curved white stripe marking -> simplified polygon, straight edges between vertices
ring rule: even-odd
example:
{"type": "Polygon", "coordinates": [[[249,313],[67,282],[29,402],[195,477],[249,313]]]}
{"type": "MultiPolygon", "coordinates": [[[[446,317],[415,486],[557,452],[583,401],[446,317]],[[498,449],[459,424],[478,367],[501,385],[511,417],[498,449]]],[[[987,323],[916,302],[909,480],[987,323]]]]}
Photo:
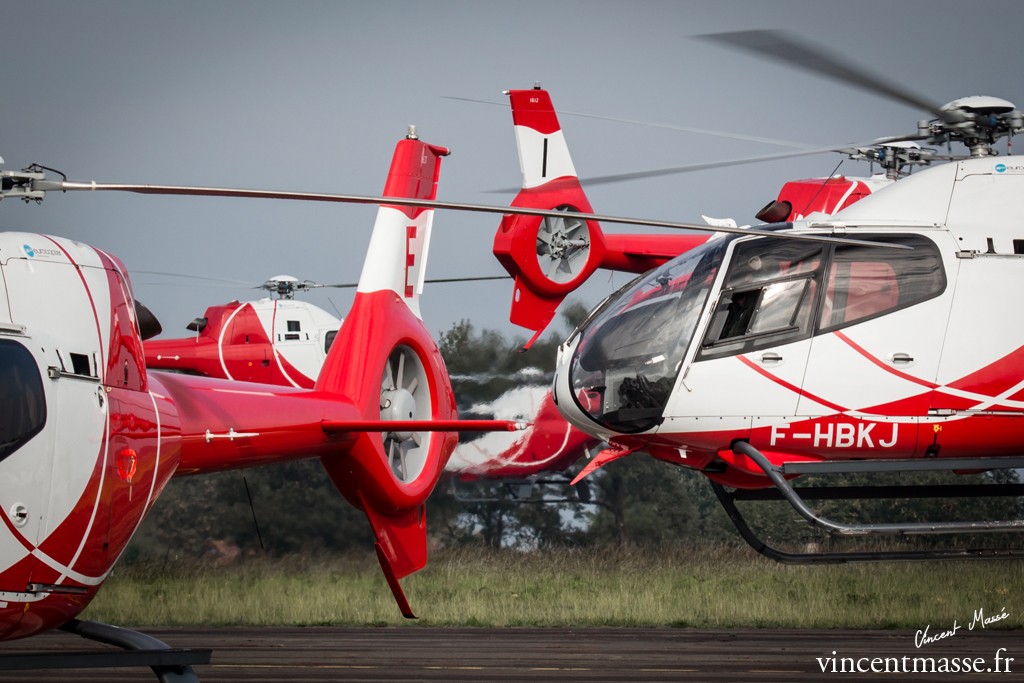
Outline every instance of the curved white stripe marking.
{"type": "Polygon", "coordinates": [[[59,584],[67,576],[75,574],[70,568],[76,564],[84,550],[88,538],[97,516],[102,497],[108,460],[110,439],[111,439],[109,416],[109,400],[106,400],[103,407],[105,422],[105,427],[103,436],[104,440],[100,470],[100,475],[95,499],[87,526],[84,532],[79,546],[67,567],[65,573],[55,582],[59,584]]]}
{"type": "Polygon", "coordinates": [[[234,379],[229,372],[224,358],[223,347],[223,338],[226,332],[234,318],[242,309],[250,304],[243,304],[236,308],[224,323],[222,323],[220,334],[218,338],[218,349],[219,359],[226,378],[230,380],[234,379]]]}
{"type": "Polygon", "coordinates": [[[83,585],[94,586],[100,585],[107,577],[110,572],[110,568],[100,576],[88,576],[75,571],[64,565],[37,549],[31,554],[55,571],[61,572],[61,576],[56,580],[55,584],[60,584],[68,578],[83,585]]]}
{"type": "MultiPolygon", "coordinates": [[[[129,536],[129,542],[141,525],[149,511],[150,505],[154,502],[153,497],[155,489],[155,485],[158,477],[161,453],[162,437],[162,428],[159,411],[155,397],[152,392],[149,392],[154,411],[156,423],[157,442],[154,466],[149,489],[147,493],[147,498],[142,508],[142,512],[139,516],[134,528],[129,536]]],[[[113,567],[127,548],[130,543],[126,543],[117,557],[105,574],[109,574],[113,567]]]]}
{"type": "Polygon", "coordinates": [[[542,460],[536,460],[528,462],[517,461],[516,457],[525,450],[526,444],[528,440],[524,440],[519,449],[507,459],[497,461],[503,466],[517,468],[533,468],[554,461],[562,455],[569,441],[571,431],[571,427],[567,425],[566,427],[563,441],[559,448],[549,457],[542,460]]]}
{"type": "MultiPolygon", "coordinates": [[[[75,580],[85,584],[88,578],[70,569],[77,563],[83,551],[97,515],[102,496],[109,453],[110,429],[109,401],[104,401],[103,409],[104,417],[103,444],[99,481],[96,496],[87,526],[84,532],[79,546],[67,567],[62,566],[47,555],[38,551],[38,545],[32,554],[52,568],[63,573],[56,582],[59,583],[69,576],[75,580]]],[[[80,278],[89,300],[96,326],[100,367],[106,369],[107,361],[105,355],[106,349],[104,344],[99,313],[96,309],[96,301],[87,279],[80,273],[80,278]]],[[[48,236],[44,236],[60,248],[71,263],[77,268],[81,268],[61,244],[48,236]]],[[[108,310],[107,318],[108,322],[111,314],[108,310]]],[[[98,584],[103,578],[95,579],[98,584]]]]}
{"type": "Polygon", "coordinates": [[[847,190],[838,200],[829,211],[830,214],[835,214],[847,199],[861,183],[858,181],[853,181],[847,190]]]}

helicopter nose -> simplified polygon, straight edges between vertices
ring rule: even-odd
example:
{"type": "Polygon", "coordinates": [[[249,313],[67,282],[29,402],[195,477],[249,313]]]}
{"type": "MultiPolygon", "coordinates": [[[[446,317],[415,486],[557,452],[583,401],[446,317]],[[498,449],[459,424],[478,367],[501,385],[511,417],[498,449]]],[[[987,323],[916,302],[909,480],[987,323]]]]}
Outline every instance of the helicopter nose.
{"type": "Polygon", "coordinates": [[[560,346],[557,360],[552,392],[555,404],[562,416],[570,423],[589,435],[595,435],[593,430],[598,426],[587,417],[574,398],[571,377],[571,365],[574,352],[579,341],[579,336],[560,346]]]}

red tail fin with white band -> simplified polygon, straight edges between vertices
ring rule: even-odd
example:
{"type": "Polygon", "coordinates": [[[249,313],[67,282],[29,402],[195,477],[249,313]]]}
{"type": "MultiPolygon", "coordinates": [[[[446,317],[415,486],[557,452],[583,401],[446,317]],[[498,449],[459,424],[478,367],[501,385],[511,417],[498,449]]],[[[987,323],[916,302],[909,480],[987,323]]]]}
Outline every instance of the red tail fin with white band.
{"type": "Polygon", "coordinates": [[[494,254],[515,280],[510,321],[536,332],[527,347],[543,332],[563,299],[580,286],[599,268],[642,273],[706,240],[707,235],[605,235],[597,222],[573,218],[572,213],[594,213],[572,163],[566,142],[548,92],[538,88],[509,91],[523,183],[521,190],[510,204],[514,207],[564,210],[567,216],[558,219],[506,214],[499,227],[493,245],[494,254]]]}
{"type": "MultiPolygon", "coordinates": [[[[367,421],[454,420],[457,416],[451,386],[437,346],[420,319],[419,302],[425,271],[433,210],[381,205],[352,308],[332,345],[315,389],[354,397],[361,415],[367,421]]],[[[423,567],[426,562],[425,503],[457,442],[455,433],[396,430],[379,432],[351,432],[337,436],[356,440],[349,455],[321,459],[334,484],[351,503],[364,510],[376,534],[378,559],[405,616],[414,616],[397,580],[423,567]]],[[[398,141],[383,196],[435,199],[441,159],[449,151],[411,138],[398,141]]]]}

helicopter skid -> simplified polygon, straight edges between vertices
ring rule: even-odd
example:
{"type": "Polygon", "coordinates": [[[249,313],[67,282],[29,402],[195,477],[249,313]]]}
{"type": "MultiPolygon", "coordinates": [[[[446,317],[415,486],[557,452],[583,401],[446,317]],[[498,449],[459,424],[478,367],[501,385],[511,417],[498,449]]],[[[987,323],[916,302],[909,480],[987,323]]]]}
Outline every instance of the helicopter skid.
{"type": "Polygon", "coordinates": [[[212,649],[171,648],[161,640],[140,632],[97,622],[72,619],[59,629],[87,639],[121,647],[122,651],[101,650],[80,652],[8,654],[0,656],[0,670],[72,669],[150,666],[160,683],[200,683],[191,665],[210,664],[212,649]]]}
{"type": "MultiPolygon", "coordinates": [[[[851,486],[793,487],[787,480],[787,465],[774,465],[748,442],[738,441],[732,445],[734,451],[747,456],[761,468],[774,485],[775,489],[759,490],[731,489],[712,481],[711,486],[737,531],[752,548],[769,558],[783,563],[804,564],[838,563],[868,561],[897,561],[955,559],[1002,559],[1024,557],[1024,549],[980,548],[822,552],[788,552],[768,545],[753,532],[735,504],[739,500],[786,500],[810,525],[841,536],[949,534],[953,535],[983,532],[1024,532],[1024,520],[987,520],[944,522],[911,522],[879,524],[850,524],[834,521],[817,513],[806,504],[805,499],[857,499],[995,497],[1024,496],[1024,484],[959,485],[851,486]]],[[[833,473],[854,471],[877,472],[912,471],[948,471],[965,469],[963,461],[950,459],[887,461],[881,463],[816,463],[819,473],[833,473]]],[[[972,470],[1020,467],[1021,458],[991,458],[970,461],[972,470]]]]}

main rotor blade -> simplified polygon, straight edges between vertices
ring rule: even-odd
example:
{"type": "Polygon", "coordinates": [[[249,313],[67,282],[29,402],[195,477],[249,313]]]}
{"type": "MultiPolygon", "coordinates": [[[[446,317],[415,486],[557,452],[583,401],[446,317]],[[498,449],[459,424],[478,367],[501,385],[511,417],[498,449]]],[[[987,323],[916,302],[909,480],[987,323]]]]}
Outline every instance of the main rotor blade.
{"type": "MultiPolygon", "coordinates": [[[[930,136],[914,134],[903,136],[891,136],[877,139],[869,142],[855,143],[848,143],[785,153],[707,162],[616,174],[579,178],[581,185],[588,187],[597,185],[651,178],[690,172],[772,161],[833,152],[852,154],[859,149],[907,141],[927,140],[930,136]]],[[[502,193],[517,192],[520,188],[514,186],[486,191],[490,193],[502,193]]]]}
{"type": "Polygon", "coordinates": [[[946,121],[948,113],[932,101],[909,92],[906,87],[875,74],[836,55],[819,46],[813,45],[783,32],[767,30],[743,31],[698,35],[697,38],[738,48],[785,63],[870,92],[930,113],[936,117],[946,121]]]}
{"type": "MultiPolygon", "coordinates": [[[[453,283],[503,280],[510,280],[512,276],[504,275],[496,275],[494,276],[476,276],[462,277],[440,278],[428,278],[424,280],[424,284],[453,283]]],[[[315,284],[309,285],[309,288],[354,288],[358,286],[358,283],[335,283],[333,284],[315,284]]]]}
{"type": "MultiPolygon", "coordinates": [[[[760,143],[796,149],[812,149],[811,145],[799,142],[712,129],[619,118],[558,109],[554,113],[559,116],[571,116],[626,124],[631,125],[664,129],[743,141],[760,143]]],[[[509,102],[500,102],[453,96],[441,96],[446,99],[507,107],[509,102]]]]}
{"type": "MultiPolygon", "coordinates": [[[[160,185],[121,184],[73,181],[33,181],[33,190],[52,191],[114,191],[156,195],[201,196],[273,199],[417,207],[505,215],[512,214],[543,217],[565,218],[565,211],[516,207],[473,204],[409,198],[245,189],[160,185]]],[[[905,245],[881,243],[842,237],[781,232],[766,229],[713,226],[702,224],[573,212],[573,216],[579,220],[705,232],[719,232],[809,241],[908,249],[905,245]]]]}
{"type": "Polygon", "coordinates": [[[864,143],[845,143],[845,144],[793,152],[692,164],[666,168],[593,177],[579,179],[582,185],[588,186],[669,175],[701,170],[705,170],[821,154],[832,152],[853,153],[859,148],[865,148],[906,141],[927,140],[930,136],[915,134],[906,136],[891,136],[864,143]]]}
{"type": "Polygon", "coordinates": [[[235,285],[249,288],[257,286],[253,282],[243,281],[221,278],[215,278],[184,273],[178,273],[162,271],[138,270],[132,269],[130,271],[132,275],[152,275],[179,278],[200,280],[218,283],[225,285],[235,285]]]}
{"type": "MultiPolygon", "coordinates": [[[[212,282],[225,286],[231,286],[251,288],[262,288],[262,286],[252,282],[192,275],[194,274],[131,269],[131,275],[151,275],[212,282]]],[[[504,275],[493,275],[491,276],[477,276],[438,278],[428,278],[423,281],[426,284],[472,282],[505,280],[510,280],[512,276],[504,275]]],[[[359,283],[333,283],[323,284],[311,282],[302,283],[306,289],[323,288],[344,288],[349,289],[357,287],[359,283]]]]}

